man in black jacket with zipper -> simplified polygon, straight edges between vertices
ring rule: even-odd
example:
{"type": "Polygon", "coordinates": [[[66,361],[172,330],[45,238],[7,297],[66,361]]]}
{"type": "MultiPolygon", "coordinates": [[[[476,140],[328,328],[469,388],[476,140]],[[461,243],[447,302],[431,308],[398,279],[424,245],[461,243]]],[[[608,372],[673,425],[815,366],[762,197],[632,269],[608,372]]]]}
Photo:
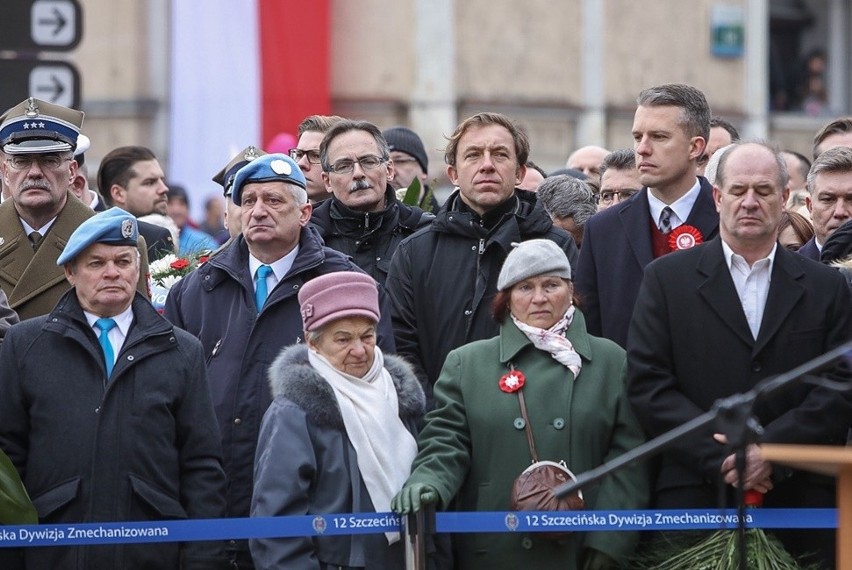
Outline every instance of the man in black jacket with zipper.
{"type": "Polygon", "coordinates": [[[526,134],[507,117],[494,113],[480,113],[462,121],[450,138],[445,153],[448,177],[458,189],[450,196],[432,224],[402,241],[394,255],[386,284],[393,306],[393,321],[397,350],[416,365],[431,405],[432,388],[450,351],[464,344],[497,335],[498,325],[491,315],[491,302],[496,292],[497,276],[513,243],[535,238],[551,239],[564,249],[573,268],[579,255],[576,244],[568,233],[555,226],[533,193],[517,189],[524,176],[529,153],[529,144],[526,134]]]}
{"type": "Polygon", "coordinates": [[[429,225],[435,217],[416,207],[406,205],[399,201],[390,183],[395,173],[388,145],[377,126],[365,121],[344,120],[334,125],[325,135],[320,145],[320,158],[323,170],[322,178],[332,197],[322,202],[313,210],[310,223],[320,234],[327,246],[352,257],[355,263],[380,283],[385,283],[392,256],[400,242],[420,228],[429,225]]]}

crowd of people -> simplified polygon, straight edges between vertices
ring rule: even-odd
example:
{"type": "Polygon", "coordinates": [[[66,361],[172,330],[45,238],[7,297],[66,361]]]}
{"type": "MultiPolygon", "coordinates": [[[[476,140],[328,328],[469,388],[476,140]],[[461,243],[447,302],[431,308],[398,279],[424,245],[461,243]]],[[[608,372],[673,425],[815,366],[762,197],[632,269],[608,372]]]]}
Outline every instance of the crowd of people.
{"type": "MultiPolygon", "coordinates": [[[[88,188],[82,112],[30,98],[0,116],[3,200],[0,210],[0,448],[13,463],[43,524],[375,512],[413,513],[431,504],[441,511],[508,511],[514,479],[538,459],[562,463],[576,474],[592,469],[710,410],[717,399],[740,393],[852,339],[852,117],[833,120],[815,135],[813,160],[760,141],[742,141],[733,123],[712,114],[703,92],[684,84],[666,84],[643,90],[637,98],[630,149],[579,148],[550,176],[530,161],[532,149],[524,129],[503,114],[483,112],[464,119],[448,137],[443,159],[454,192],[439,206],[427,186],[428,155],[415,131],[333,116],[307,116],[288,154],[247,146],[211,177],[224,192],[224,224],[211,214],[205,233],[188,222],[188,192],[168,183],[156,156],[142,145],[107,152],[88,188]],[[162,312],[149,302],[148,264],[171,254],[204,252],[197,268],[170,285],[162,312]],[[421,189],[414,204],[401,198],[412,184],[421,189]]],[[[757,491],[771,507],[833,507],[833,480],[766,462],[760,455],[761,442],[845,446],[852,426],[852,395],[805,383],[757,402],[752,413],[763,427],[760,442],[748,444],[741,470],[725,434],[708,428],[584,491],[585,509],[613,510],[731,507],[739,489],[757,491]]],[[[405,547],[399,533],[366,535],[12,549],[0,553],[3,568],[368,568],[405,568],[405,547]]],[[[643,547],[638,533],[574,533],[557,537],[534,533],[437,535],[428,541],[433,568],[619,568],[643,547]]],[[[834,568],[834,531],[777,532],[788,552],[826,568],[834,568]]],[[[829,372],[834,380],[849,382],[842,362],[829,372]]]]}

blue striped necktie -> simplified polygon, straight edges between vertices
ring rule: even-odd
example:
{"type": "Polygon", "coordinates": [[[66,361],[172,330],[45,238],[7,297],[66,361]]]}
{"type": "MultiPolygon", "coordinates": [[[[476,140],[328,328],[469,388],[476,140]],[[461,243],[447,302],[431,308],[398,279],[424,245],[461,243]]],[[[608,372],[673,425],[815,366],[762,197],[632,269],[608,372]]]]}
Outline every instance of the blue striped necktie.
{"type": "Polygon", "coordinates": [[[267,265],[260,265],[256,272],[256,278],[257,280],[255,292],[255,300],[257,311],[260,312],[268,296],[268,290],[267,279],[268,275],[272,273],[272,268],[267,265]]]}
{"type": "Polygon", "coordinates": [[[111,318],[100,318],[95,323],[95,327],[100,328],[99,342],[104,355],[106,365],[107,379],[111,376],[112,371],[114,367],[115,357],[113,348],[108,337],[109,331],[116,326],[115,320],[111,318]]]}

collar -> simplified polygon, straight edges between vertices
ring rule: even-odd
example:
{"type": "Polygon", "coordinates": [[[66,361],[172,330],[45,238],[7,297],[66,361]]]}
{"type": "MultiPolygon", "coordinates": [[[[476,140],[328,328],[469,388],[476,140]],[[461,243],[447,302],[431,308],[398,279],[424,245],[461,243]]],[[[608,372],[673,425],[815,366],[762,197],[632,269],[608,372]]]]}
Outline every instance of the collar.
{"type": "MultiPolygon", "coordinates": [[[[744,258],[740,255],[734,252],[726,242],[722,238],[721,240],[723,252],[723,256],[729,271],[732,269],[732,265],[735,259],[741,260],[748,265],[744,258]]],[[[778,244],[776,241],[768,255],[761,260],[757,260],[755,264],[765,259],[769,261],[768,268],[770,275],[772,271],[778,244]]]]}
{"type": "MultiPolygon", "coordinates": [[[[132,306],[130,306],[122,312],[112,317],[115,320],[117,327],[126,339],[134,317],[132,306]]],[[[90,327],[95,328],[95,322],[102,317],[84,310],[83,313],[90,327]]],[[[96,330],[96,335],[98,334],[96,330]]]]}
{"type": "Polygon", "coordinates": [[[461,196],[461,190],[459,192],[455,206],[459,212],[469,213],[472,217],[472,221],[490,230],[498,224],[506,214],[513,213],[519,208],[519,200],[515,192],[508,198],[503,203],[499,204],[481,216],[466,204],[461,196]]]}
{"type": "Polygon", "coordinates": [[[372,229],[380,224],[384,216],[395,204],[397,200],[393,188],[388,184],[385,192],[383,209],[372,212],[366,212],[352,209],[345,204],[333,195],[330,200],[329,211],[330,217],[334,219],[346,219],[357,220],[359,224],[362,223],[366,229],[372,229]],[[372,222],[379,219],[379,223],[372,222]]]}
{"type": "Polygon", "coordinates": [[[695,182],[688,192],[671,204],[667,204],[658,199],[649,189],[647,193],[651,217],[654,224],[658,226],[662,210],[667,206],[672,209],[679,221],[679,224],[672,223],[672,229],[686,222],[699,195],[701,186],[697,176],[695,182]]]}
{"type": "MultiPolygon", "coordinates": [[[[299,251],[298,243],[290,252],[283,257],[269,264],[265,264],[271,267],[277,281],[281,281],[290,270],[299,251]]],[[[253,281],[257,269],[264,264],[249,252],[249,264],[250,276],[253,281]]]]}
{"type": "MultiPolygon", "coordinates": [[[[514,359],[518,353],[528,345],[533,346],[532,342],[512,321],[508,315],[500,326],[499,340],[500,344],[500,362],[506,364],[514,359]]],[[[580,355],[584,362],[592,360],[592,350],[590,340],[590,336],[587,331],[584,315],[578,306],[571,325],[566,332],[566,336],[571,342],[576,352],[580,355]]]]}
{"type": "Polygon", "coordinates": [[[45,236],[58,217],[54,217],[54,218],[50,220],[40,228],[33,228],[25,221],[21,218],[19,218],[24,229],[26,235],[29,236],[33,231],[37,231],[43,236],[45,236]]]}

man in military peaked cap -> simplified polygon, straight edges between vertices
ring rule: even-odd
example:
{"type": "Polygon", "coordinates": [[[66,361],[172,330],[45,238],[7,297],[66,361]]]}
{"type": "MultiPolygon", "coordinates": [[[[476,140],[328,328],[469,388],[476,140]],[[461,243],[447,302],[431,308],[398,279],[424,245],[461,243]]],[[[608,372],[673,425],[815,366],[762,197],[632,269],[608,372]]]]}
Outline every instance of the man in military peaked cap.
{"type": "MultiPolygon", "coordinates": [[[[198,340],[164,320],[144,297],[134,290],[140,272],[137,219],[122,209],[112,208],[83,221],[71,235],[56,263],[74,287],[64,294],[50,313],[10,327],[0,357],[0,445],[18,470],[32,498],[41,523],[161,520],[180,512],[188,518],[218,518],[224,515],[226,482],[215,415],[210,398],[202,348],[198,340]]],[[[28,549],[24,554],[26,568],[221,568],[226,560],[222,543],[195,542],[183,544],[78,546],[28,549]]]]}
{"type": "Polygon", "coordinates": [[[241,151],[230,160],[228,164],[213,176],[212,181],[222,186],[226,204],[224,224],[229,233],[231,239],[240,234],[242,230],[240,218],[240,208],[234,204],[231,198],[231,193],[236,172],[253,160],[267,154],[266,152],[256,146],[250,145],[241,151]]]}
{"type": "MultiPolygon", "coordinates": [[[[4,113],[0,119],[0,146],[4,155],[0,167],[4,183],[9,187],[11,198],[0,205],[0,262],[4,270],[0,275],[0,287],[7,294],[11,308],[16,311],[22,320],[48,313],[68,288],[64,273],[55,263],[73,231],[94,213],[69,192],[78,169],[74,155],[84,116],[83,112],[33,98],[29,98],[4,113]]],[[[139,291],[146,291],[144,273],[138,284],[139,291]]],[[[147,273],[147,257],[143,257],[143,270],[147,273]]]]}

